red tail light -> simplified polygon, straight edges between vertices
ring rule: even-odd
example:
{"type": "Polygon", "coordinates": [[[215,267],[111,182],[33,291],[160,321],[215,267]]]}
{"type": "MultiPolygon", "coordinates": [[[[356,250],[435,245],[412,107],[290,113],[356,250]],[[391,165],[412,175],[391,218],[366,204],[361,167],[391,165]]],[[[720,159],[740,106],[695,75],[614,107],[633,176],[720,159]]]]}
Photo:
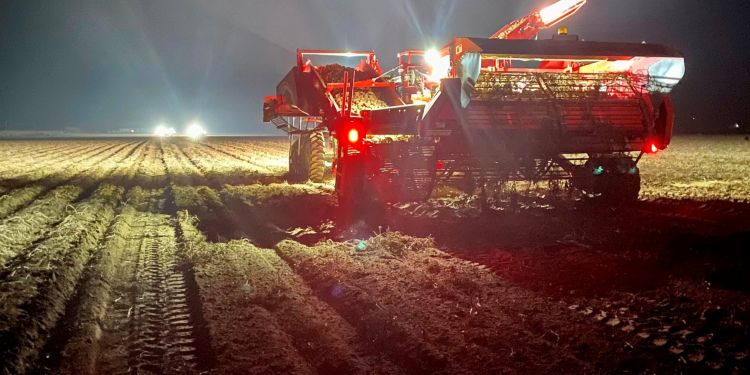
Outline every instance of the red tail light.
{"type": "Polygon", "coordinates": [[[657,153],[659,150],[656,144],[657,143],[651,143],[650,148],[651,153],[657,153]]]}
{"type": "Polygon", "coordinates": [[[444,170],[444,163],[441,159],[439,162],[438,160],[437,166],[437,170],[440,171],[444,170]]]}
{"type": "Polygon", "coordinates": [[[356,143],[359,139],[359,133],[357,129],[351,129],[348,133],[348,140],[352,143],[356,143]]]}

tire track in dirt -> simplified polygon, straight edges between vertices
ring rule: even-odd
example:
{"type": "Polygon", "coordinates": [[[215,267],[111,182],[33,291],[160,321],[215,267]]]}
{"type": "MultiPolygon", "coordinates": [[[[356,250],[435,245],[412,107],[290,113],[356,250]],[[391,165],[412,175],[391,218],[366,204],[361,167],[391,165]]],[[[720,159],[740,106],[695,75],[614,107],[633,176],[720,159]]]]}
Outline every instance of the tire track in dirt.
{"type": "MultiPolygon", "coordinates": [[[[279,373],[298,374],[315,374],[293,345],[292,338],[281,329],[271,313],[260,307],[249,303],[243,292],[237,293],[238,281],[235,273],[224,270],[214,275],[212,271],[220,271],[210,264],[196,265],[196,283],[200,290],[199,297],[205,316],[206,337],[210,337],[216,352],[216,364],[214,370],[216,374],[234,374],[238,373],[259,374],[279,373]],[[212,272],[211,279],[205,278],[207,272],[212,272]]],[[[180,234],[181,252],[186,256],[195,258],[196,254],[205,254],[212,251],[211,244],[206,243],[203,234],[195,228],[193,220],[182,210],[178,215],[178,230],[180,234]]]]}
{"type": "Polygon", "coordinates": [[[144,189],[139,186],[134,186],[126,192],[125,203],[133,207],[138,211],[143,212],[163,212],[166,203],[165,190],[164,188],[154,189],[144,189]]]}
{"type": "MultiPolygon", "coordinates": [[[[195,347],[191,334],[192,328],[190,324],[185,294],[186,290],[182,275],[175,272],[174,245],[174,235],[170,226],[161,224],[159,228],[148,233],[141,248],[141,260],[136,278],[144,293],[137,300],[133,313],[133,327],[137,336],[130,349],[131,355],[130,367],[155,373],[190,373],[195,365],[195,347]]],[[[167,220],[163,216],[160,220],[167,220]]]]}
{"type": "Polygon", "coordinates": [[[150,213],[138,213],[140,226],[134,235],[140,238],[137,251],[131,247],[130,257],[134,264],[129,275],[123,275],[130,286],[126,292],[125,285],[116,285],[114,290],[119,291],[106,320],[108,328],[105,332],[101,344],[98,367],[99,373],[118,374],[191,374],[198,373],[200,366],[193,321],[188,304],[189,292],[184,274],[178,267],[176,252],[175,232],[169,216],[150,213]]]}

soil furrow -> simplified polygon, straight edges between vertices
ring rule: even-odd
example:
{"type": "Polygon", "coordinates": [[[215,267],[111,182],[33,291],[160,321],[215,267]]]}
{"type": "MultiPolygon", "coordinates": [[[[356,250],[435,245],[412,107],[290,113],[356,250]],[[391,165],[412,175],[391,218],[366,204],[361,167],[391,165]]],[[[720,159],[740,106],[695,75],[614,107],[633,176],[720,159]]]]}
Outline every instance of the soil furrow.
{"type": "Polygon", "coordinates": [[[255,160],[251,158],[246,157],[243,155],[239,155],[235,153],[226,151],[209,143],[201,143],[201,146],[205,147],[214,151],[220,154],[228,156],[232,158],[252,165],[257,168],[259,172],[267,174],[272,172],[270,168],[259,163],[255,160]]]}
{"type": "Polygon", "coordinates": [[[206,178],[213,182],[212,186],[219,187],[225,184],[235,185],[253,183],[259,180],[262,176],[266,175],[255,166],[249,163],[233,158],[204,146],[190,142],[178,142],[177,145],[184,153],[203,173],[206,178]]]}
{"type": "MultiPolygon", "coordinates": [[[[255,374],[287,373],[292,374],[316,374],[314,366],[307,362],[298,348],[299,341],[284,330],[276,315],[253,300],[253,287],[245,278],[254,276],[243,272],[248,270],[242,267],[243,261],[228,263],[216,251],[226,250],[229,245],[219,245],[206,243],[202,233],[195,228],[191,218],[184,211],[180,211],[178,224],[182,255],[195,261],[195,280],[199,289],[202,309],[205,313],[206,329],[216,351],[216,364],[213,372],[220,374],[234,374],[238,373],[255,374]]],[[[310,338],[317,343],[320,338],[310,338]]],[[[313,347],[307,346],[308,351],[313,347]]]]}
{"type": "Polygon", "coordinates": [[[346,275],[355,272],[367,272],[358,269],[353,262],[338,254],[331,254],[337,259],[332,262],[320,262],[323,256],[324,248],[310,248],[293,241],[282,241],[276,248],[280,255],[307,283],[321,300],[325,301],[356,329],[362,339],[373,343],[373,346],[387,354],[392,361],[401,366],[410,374],[444,374],[467,373],[454,358],[447,357],[432,344],[423,339],[423,332],[417,331],[402,322],[397,311],[383,307],[381,302],[370,293],[349,281],[346,275]]]}
{"type": "Polygon", "coordinates": [[[186,187],[173,186],[172,191],[176,208],[182,210],[188,210],[191,214],[201,218],[200,228],[210,235],[212,240],[219,242],[225,242],[232,239],[237,239],[248,238],[240,219],[235,212],[228,209],[222,202],[217,192],[209,187],[204,186],[194,187],[190,186],[186,187]]]}
{"type": "Polygon", "coordinates": [[[3,273],[0,288],[0,341],[6,344],[0,355],[0,364],[4,371],[15,374],[25,374],[34,362],[49,338],[49,334],[65,312],[66,304],[75,292],[75,288],[84,268],[115,215],[115,210],[124,190],[116,186],[104,185],[91,198],[77,205],[75,214],[68,217],[52,231],[49,237],[26,253],[3,273]]]}
{"type": "Polygon", "coordinates": [[[185,155],[174,143],[168,142],[162,142],[160,145],[165,156],[164,161],[165,162],[171,183],[183,186],[186,185],[204,185],[209,182],[203,178],[203,172],[193,163],[188,159],[185,155]]]}
{"type": "Polygon", "coordinates": [[[41,238],[50,227],[59,222],[68,214],[68,207],[81,193],[84,189],[74,186],[62,186],[50,192],[37,200],[29,206],[7,219],[0,222],[0,269],[4,268],[6,261],[17,255],[22,250],[41,238]]]}
{"type": "Polygon", "coordinates": [[[65,158],[62,162],[53,164],[52,167],[41,166],[38,170],[39,176],[29,174],[23,177],[18,177],[13,179],[18,181],[17,183],[25,185],[33,181],[39,181],[41,185],[49,186],[50,185],[55,186],[61,181],[67,181],[72,178],[83,174],[83,177],[88,177],[88,174],[84,174],[85,169],[80,168],[80,162],[85,162],[95,166],[100,161],[108,159],[112,155],[117,153],[121,150],[133,145],[134,142],[124,143],[114,142],[111,144],[106,144],[100,147],[87,150],[70,158],[65,158]],[[114,149],[118,149],[115,152],[109,152],[114,149]]]}
{"type": "Polygon", "coordinates": [[[39,185],[30,186],[14,190],[10,192],[6,195],[0,196],[0,219],[4,219],[21,208],[27,205],[39,196],[44,191],[44,187],[39,185]]]}
{"type": "MultiPolygon", "coordinates": [[[[0,219],[4,218],[24,207],[28,206],[32,202],[46,192],[53,189],[57,186],[67,184],[83,186],[92,186],[101,181],[97,176],[108,176],[114,174],[120,167],[112,166],[109,170],[98,173],[90,169],[79,169],[73,174],[68,176],[52,177],[46,177],[49,181],[26,187],[17,189],[12,192],[7,197],[0,197],[0,219]]],[[[140,144],[130,143],[123,146],[115,153],[106,157],[105,159],[111,159],[119,165],[141,148],[142,142],[140,144]],[[119,159],[115,159],[114,156],[126,150],[127,154],[119,159]]],[[[132,175],[120,176],[120,179],[114,183],[122,182],[132,177],[132,175]]],[[[106,168],[101,164],[97,166],[102,170],[106,168]]]]}
{"type": "Polygon", "coordinates": [[[97,358],[99,353],[99,340],[105,327],[101,326],[110,304],[113,287],[117,282],[115,278],[116,268],[127,262],[128,251],[137,243],[132,240],[133,232],[140,228],[134,227],[137,214],[131,206],[123,206],[100,247],[87,266],[84,275],[76,289],[76,293],[67,307],[65,316],[53,332],[52,338],[44,351],[43,360],[37,369],[36,373],[77,374],[95,374],[97,358]]]}

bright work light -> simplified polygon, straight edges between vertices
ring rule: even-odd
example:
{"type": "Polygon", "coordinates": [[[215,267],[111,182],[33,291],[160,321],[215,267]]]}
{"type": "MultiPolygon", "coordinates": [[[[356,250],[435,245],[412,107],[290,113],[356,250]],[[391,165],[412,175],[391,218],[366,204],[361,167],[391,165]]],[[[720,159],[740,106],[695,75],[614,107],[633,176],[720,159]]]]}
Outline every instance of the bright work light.
{"type": "Polygon", "coordinates": [[[200,125],[196,124],[192,124],[187,130],[187,134],[190,138],[195,139],[197,139],[207,135],[207,133],[200,125]]]}

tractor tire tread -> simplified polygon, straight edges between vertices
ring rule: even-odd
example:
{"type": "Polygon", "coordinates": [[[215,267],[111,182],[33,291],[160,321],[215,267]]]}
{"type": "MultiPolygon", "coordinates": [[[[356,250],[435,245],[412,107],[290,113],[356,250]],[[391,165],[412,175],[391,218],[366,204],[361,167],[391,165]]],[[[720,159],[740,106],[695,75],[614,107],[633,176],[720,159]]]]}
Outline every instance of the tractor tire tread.
{"type": "Polygon", "coordinates": [[[325,170],[325,144],[322,132],[314,132],[310,134],[310,157],[309,178],[312,182],[319,183],[323,182],[325,170]]]}

